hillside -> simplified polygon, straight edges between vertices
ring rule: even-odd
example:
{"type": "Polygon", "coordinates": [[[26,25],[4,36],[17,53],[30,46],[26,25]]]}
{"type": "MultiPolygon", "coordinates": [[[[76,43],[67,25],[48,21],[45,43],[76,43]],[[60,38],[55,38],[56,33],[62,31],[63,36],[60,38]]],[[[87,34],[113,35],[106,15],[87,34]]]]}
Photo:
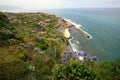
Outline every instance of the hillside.
{"type": "MultiPolygon", "coordinates": [[[[1,70],[6,70],[5,73],[1,73],[1,75],[3,75],[2,79],[9,79],[5,76],[11,76],[16,75],[15,77],[15,79],[19,78],[22,77],[27,74],[29,70],[34,71],[33,69],[37,70],[36,69],[41,67],[42,70],[39,71],[35,71],[35,73],[38,72],[43,73],[40,75],[50,75],[51,73],[51,69],[54,65],[56,63],[61,63],[61,54],[66,50],[68,50],[68,48],[64,42],[63,33],[62,33],[66,25],[64,20],[54,15],[50,15],[45,13],[4,13],[0,12],[0,64],[3,69],[1,70]],[[11,75],[12,71],[15,70],[17,71],[11,75]],[[19,71],[23,69],[24,68],[25,68],[23,71],[19,71]],[[29,68],[30,69],[26,69],[28,66],[29,68]],[[10,68],[9,71],[6,69],[10,68]],[[9,73],[11,73],[10,74],[6,74],[9,73]],[[18,75],[21,74],[21,76],[18,75]],[[47,73],[45,72],[48,71],[47,73]],[[43,65],[44,63],[44,67],[43,65]]],[[[13,79],[14,79],[14,78],[10,77],[8,78],[13,79]]]]}
{"type": "MultiPolygon", "coordinates": [[[[54,15],[52,15],[45,13],[6,13],[0,12],[0,80],[120,80],[120,59],[115,60],[117,61],[111,62],[113,61],[109,61],[95,62],[97,61],[95,55],[94,57],[86,56],[85,57],[83,61],[80,61],[73,56],[70,51],[68,46],[70,42],[66,42],[70,36],[70,35],[62,33],[65,31],[68,32],[68,26],[65,21],[61,18],[54,15]],[[67,40],[63,37],[66,36],[67,40]]],[[[85,52],[86,55],[89,52],[85,52]]]]}

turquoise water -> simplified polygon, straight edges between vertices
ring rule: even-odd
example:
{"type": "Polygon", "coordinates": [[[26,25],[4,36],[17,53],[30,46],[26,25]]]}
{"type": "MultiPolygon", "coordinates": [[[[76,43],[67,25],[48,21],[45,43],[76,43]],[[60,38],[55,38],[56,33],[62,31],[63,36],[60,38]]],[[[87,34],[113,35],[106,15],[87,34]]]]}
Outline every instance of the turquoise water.
{"type": "Polygon", "coordinates": [[[71,35],[74,36],[72,42],[77,46],[75,47],[77,50],[81,50],[89,52],[91,55],[95,55],[99,57],[102,60],[115,60],[116,58],[120,58],[120,9],[115,9],[115,8],[113,9],[68,9],[54,10],[46,11],[53,14],[54,14],[58,16],[72,21],[78,24],[81,24],[82,26],[81,28],[83,29],[90,34],[93,38],[91,39],[86,39],[78,32],[74,30],[71,31],[71,35]],[[79,41],[80,44],[76,44],[76,41],[79,41]]]}

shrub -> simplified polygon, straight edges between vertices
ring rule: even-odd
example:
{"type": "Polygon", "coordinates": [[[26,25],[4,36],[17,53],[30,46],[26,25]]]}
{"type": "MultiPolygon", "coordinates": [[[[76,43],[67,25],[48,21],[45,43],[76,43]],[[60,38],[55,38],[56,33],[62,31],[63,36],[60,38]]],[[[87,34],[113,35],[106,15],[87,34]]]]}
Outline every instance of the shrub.
{"type": "Polygon", "coordinates": [[[51,77],[49,76],[52,76],[51,70],[54,64],[54,60],[53,59],[43,55],[39,56],[37,56],[35,57],[34,55],[35,59],[34,65],[35,67],[34,76],[36,80],[45,80],[49,78],[51,77]]]}
{"type": "Polygon", "coordinates": [[[74,61],[71,62],[67,64],[61,64],[57,65],[54,67],[52,73],[53,71],[53,76],[55,77],[52,77],[56,80],[62,80],[60,79],[67,80],[94,80],[96,76],[95,72],[91,70],[88,68],[86,67],[88,66],[83,65],[78,62],[74,61]]]}
{"type": "Polygon", "coordinates": [[[0,29],[4,27],[6,27],[9,22],[9,19],[8,18],[4,13],[0,12],[0,29]]]}
{"type": "Polygon", "coordinates": [[[0,80],[20,80],[21,78],[21,80],[25,78],[26,78],[26,77],[29,73],[28,65],[24,62],[19,60],[15,61],[14,61],[7,63],[3,63],[5,64],[0,65],[0,80]]]}
{"type": "Polygon", "coordinates": [[[22,60],[24,61],[27,60],[28,56],[26,53],[21,53],[17,55],[19,56],[18,57],[22,60]]]}
{"type": "Polygon", "coordinates": [[[97,80],[99,79],[100,80],[120,80],[120,59],[116,60],[115,62],[109,61],[105,61],[99,64],[100,65],[99,70],[96,71],[97,75],[97,80]]]}

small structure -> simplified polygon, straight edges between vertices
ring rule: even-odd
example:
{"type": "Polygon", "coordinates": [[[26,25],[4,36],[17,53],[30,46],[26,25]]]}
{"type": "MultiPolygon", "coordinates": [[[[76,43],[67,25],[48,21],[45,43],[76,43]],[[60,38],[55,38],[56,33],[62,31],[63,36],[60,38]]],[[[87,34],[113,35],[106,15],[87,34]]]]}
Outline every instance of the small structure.
{"type": "Polygon", "coordinates": [[[59,22],[55,25],[56,27],[61,25],[61,23],[59,22]]]}
{"type": "Polygon", "coordinates": [[[62,20],[59,20],[56,25],[57,26],[61,26],[62,20]]]}
{"type": "Polygon", "coordinates": [[[69,22],[67,20],[66,25],[68,27],[72,27],[73,25],[69,22]]]}
{"type": "Polygon", "coordinates": [[[31,30],[32,33],[35,33],[35,30],[31,30]]]}
{"type": "Polygon", "coordinates": [[[50,22],[50,19],[46,19],[45,22],[48,23],[50,22]]]}
{"type": "Polygon", "coordinates": [[[41,31],[36,34],[44,35],[46,32],[41,31]]]}
{"type": "Polygon", "coordinates": [[[45,22],[44,21],[40,21],[39,23],[38,21],[38,25],[43,26],[45,25],[45,22]]]}

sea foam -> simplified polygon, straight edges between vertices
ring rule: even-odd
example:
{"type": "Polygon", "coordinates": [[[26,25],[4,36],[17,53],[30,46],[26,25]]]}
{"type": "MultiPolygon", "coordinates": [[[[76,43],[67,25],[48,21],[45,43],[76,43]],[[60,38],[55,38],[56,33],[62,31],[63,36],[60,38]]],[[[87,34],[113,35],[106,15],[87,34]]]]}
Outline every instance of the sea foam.
{"type": "Polygon", "coordinates": [[[70,20],[63,18],[64,20],[69,22],[73,25],[78,29],[82,31],[86,34],[90,36],[89,40],[90,39],[92,39],[92,37],[89,33],[85,31],[81,28],[83,26],[80,24],[78,24],[70,20]]]}
{"type": "Polygon", "coordinates": [[[69,22],[77,28],[81,29],[79,28],[83,26],[80,24],[78,24],[70,20],[64,18],[64,20],[69,22]]]}
{"type": "Polygon", "coordinates": [[[69,38],[69,42],[72,48],[73,52],[79,52],[77,49],[77,45],[71,42],[72,39],[73,41],[73,36],[70,40],[69,38]]]}

